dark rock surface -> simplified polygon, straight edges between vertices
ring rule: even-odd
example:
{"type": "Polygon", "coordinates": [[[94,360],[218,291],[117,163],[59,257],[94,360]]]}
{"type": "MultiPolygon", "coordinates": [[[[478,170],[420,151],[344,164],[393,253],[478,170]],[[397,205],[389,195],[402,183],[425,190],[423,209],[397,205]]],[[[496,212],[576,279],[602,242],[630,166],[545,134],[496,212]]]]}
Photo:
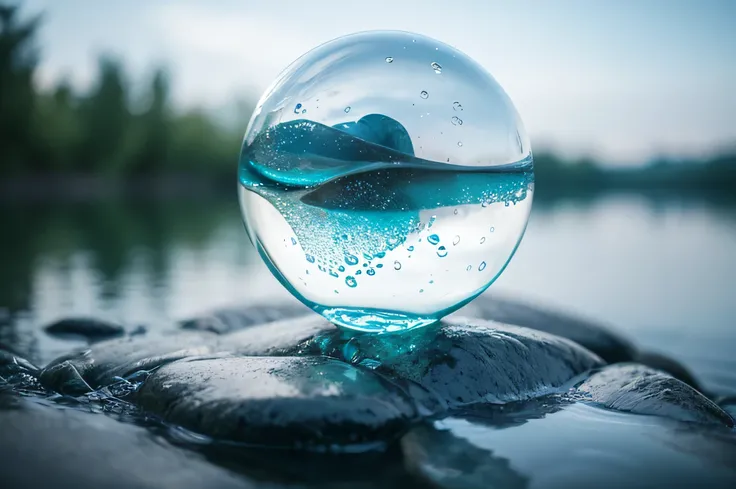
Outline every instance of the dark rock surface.
{"type": "Polygon", "coordinates": [[[632,361],[636,358],[636,349],[630,341],[600,324],[575,317],[571,315],[545,309],[494,295],[483,294],[452,316],[475,317],[525,327],[567,338],[581,345],[595,353],[608,363],[632,361]]]}
{"type": "Polygon", "coordinates": [[[39,369],[33,364],[16,353],[0,349],[0,378],[2,378],[22,373],[27,373],[35,376],[39,369]]]}
{"type": "Polygon", "coordinates": [[[409,426],[417,417],[413,404],[399,388],[372,372],[324,357],[305,358],[291,357],[205,357],[178,361],[162,367],[148,377],[135,396],[135,401],[145,409],[191,430],[217,439],[276,447],[293,447],[327,449],[336,446],[368,446],[392,440],[409,426]]]}
{"type": "Polygon", "coordinates": [[[53,336],[62,337],[82,337],[90,341],[98,341],[118,336],[122,336],[125,332],[125,328],[121,325],[106,321],[92,318],[78,317],[71,317],[62,319],[48,325],[44,328],[47,333],[53,336]]]}
{"type": "Polygon", "coordinates": [[[589,377],[577,389],[586,399],[610,409],[638,414],[655,415],[684,421],[733,427],[734,422],[731,416],[707,398],[686,384],[661,372],[636,364],[620,364],[607,367],[589,377]]]}
{"type": "Polygon", "coordinates": [[[312,314],[307,316],[249,327],[220,337],[221,351],[226,351],[245,356],[282,356],[295,354],[301,344],[321,333],[338,333],[339,331],[335,326],[322,317],[316,314],[312,314]]]}
{"type": "Polygon", "coordinates": [[[660,353],[646,351],[638,352],[635,362],[667,373],[679,380],[701,391],[699,383],[688,369],[679,362],[660,353]]]}
{"type": "Polygon", "coordinates": [[[553,311],[495,295],[483,294],[450,317],[458,316],[475,317],[529,328],[545,332],[569,339],[595,353],[608,363],[630,362],[634,361],[668,373],[699,390],[699,383],[685,367],[675,360],[655,352],[640,352],[630,340],[601,324],[558,311],[553,311]]]}
{"type": "Polygon", "coordinates": [[[257,305],[242,307],[223,308],[180,322],[181,328],[189,330],[208,331],[220,334],[230,333],[250,326],[266,324],[285,319],[314,314],[310,309],[300,303],[293,302],[283,304],[257,305]]]}
{"type": "Polygon", "coordinates": [[[91,489],[103,488],[110,489],[247,489],[255,486],[245,479],[208,462],[194,452],[176,447],[140,427],[116,421],[108,416],[46,406],[0,391],[0,462],[1,486],[5,488],[42,489],[51,487],[91,489]]]}
{"type": "Polygon", "coordinates": [[[212,353],[218,346],[218,336],[212,333],[182,332],[176,334],[142,335],[111,340],[95,344],[89,349],[74,352],[52,361],[40,374],[40,381],[48,389],[70,395],[79,395],[109,384],[143,369],[147,371],[176,360],[187,357],[212,353]]]}
{"type": "MultiPolygon", "coordinates": [[[[299,354],[324,355],[371,368],[397,382],[412,382],[426,390],[421,401],[430,411],[481,402],[501,403],[533,398],[556,391],[570,382],[577,376],[604,364],[600,358],[577,344],[562,338],[529,329],[489,321],[456,318],[444,320],[441,324],[390,335],[350,335],[338,330],[326,330],[297,347],[294,352],[299,354]]],[[[412,395],[421,396],[420,392],[414,391],[412,395]]]]}

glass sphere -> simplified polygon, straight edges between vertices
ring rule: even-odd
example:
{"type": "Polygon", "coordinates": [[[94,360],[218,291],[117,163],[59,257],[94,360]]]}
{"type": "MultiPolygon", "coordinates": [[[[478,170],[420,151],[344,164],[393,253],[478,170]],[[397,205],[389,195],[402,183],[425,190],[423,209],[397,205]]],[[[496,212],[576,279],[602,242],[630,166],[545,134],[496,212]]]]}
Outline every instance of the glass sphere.
{"type": "Polygon", "coordinates": [[[242,212],[250,238],[271,271],[295,297],[339,326],[364,331],[395,331],[429,324],[465,305],[495,281],[510,260],[523,235],[531,208],[533,187],[532,157],[529,141],[512,102],[491,75],[462,52],[435,40],[411,33],[377,31],[344,36],[317,47],[290,65],[273,83],[259,101],[246,132],[239,164],[239,192],[242,212]]]}

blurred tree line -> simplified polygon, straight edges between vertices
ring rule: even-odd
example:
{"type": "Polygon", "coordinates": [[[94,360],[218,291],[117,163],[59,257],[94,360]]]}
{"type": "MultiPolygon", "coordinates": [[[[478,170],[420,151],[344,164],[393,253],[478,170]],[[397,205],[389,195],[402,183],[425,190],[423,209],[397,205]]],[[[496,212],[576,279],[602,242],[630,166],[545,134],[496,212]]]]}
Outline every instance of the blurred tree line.
{"type": "Polygon", "coordinates": [[[11,175],[51,173],[94,174],[121,176],[170,172],[196,173],[200,172],[233,174],[242,135],[225,129],[217,124],[202,111],[176,112],[170,104],[169,80],[163,70],[156,71],[143,95],[134,99],[123,67],[119,61],[110,57],[102,57],[99,62],[97,79],[86,93],[76,93],[68,83],[62,82],[50,91],[40,91],[35,88],[32,78],[39,58],[34,39],[40,19],[20,20],[17,7],[0,5],[0,147],[2,151],[0,175],[11,175]]]}
{"type": "MultiPolygon", "coordinates": [[[[34,88],[33,75],[39,58],[34,39],[40,19],[20,20],[16,7],[0,6],[0,170],[0,175],[78,174],[123,177],[163,174],[204,174],[232,178],[243,129],[229,130],[216,123],[202,111],[177,112],[172,107],[169,96],[169,81],[164,71],[154,73],[143,96],[133,97],[122,64],[112,57],[100,58],[97,79],[86,93],[76,93],[68,83],[61,83],[48,92],[34,88]]],[[[654,189],[682,192],[714,191],[736,197],[736,150],[708,161],[682,162],[660,161],[643,168],[616,170],[602,168],[589,158],[574,162],[564,161],[552,154],[535,154],[536,189],[551,195],[570,195],[616,189],[642,191],[654,189]]],[[[241,112],[250,114],[245,106],[241,112]]]]}

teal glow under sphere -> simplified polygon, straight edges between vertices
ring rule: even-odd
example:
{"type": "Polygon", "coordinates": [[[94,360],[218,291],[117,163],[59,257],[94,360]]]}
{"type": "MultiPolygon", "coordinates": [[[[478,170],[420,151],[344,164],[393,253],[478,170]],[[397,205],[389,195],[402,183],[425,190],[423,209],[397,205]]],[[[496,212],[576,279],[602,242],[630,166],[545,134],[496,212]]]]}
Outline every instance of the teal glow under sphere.
{"type": "Polygon", "coordinates": [[[362,331],[384,332],[402,330],[430,324],[466,304],[493,283],[507,265],[522,238],[530,213],[534,183],[532,157],[529,140],[512,102],[490,74],[466,55],[443,43],[412,33],[377,31],[344,36],[317,47],[290,65],[261,97],[246,132],[239,164],[239,197],[248,235],[273,274],[295,297],[339,326],[362,331]]]}

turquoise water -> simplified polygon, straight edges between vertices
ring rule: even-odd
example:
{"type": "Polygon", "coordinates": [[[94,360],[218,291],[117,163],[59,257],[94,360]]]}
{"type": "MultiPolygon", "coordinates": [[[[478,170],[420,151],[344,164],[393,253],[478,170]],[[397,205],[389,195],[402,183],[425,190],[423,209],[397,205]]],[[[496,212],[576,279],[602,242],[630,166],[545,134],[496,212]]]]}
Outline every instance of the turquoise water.
{"type": "MultiPolygon", "coordinates": [[[[531,159],[499,166],[460,166],[415,158],[409,137],[398,122],[373,114],[357,121],[330,127],[310,121],[298,120],[272,127],[244,146],[238,176],[242,187],[260,198],[245,197],[242,201],[248,233],[267,264],[282,284],[300,300],[340,325],[361,330],[378,331],[402,329],[428,324],[461,306],[484,290],[507,264],[523,232],[531,200],[533,177],[531,159]],[[494,235],[483,256],[462,240],[482,229],[494,235]],[[395,276],[408,262],[415,247],[419,248],[413,262],[424,261],[425,276],[417,278],[407,272],[395,276]],[[445,302],[433,302],[444,287],[462,291],[445,302]],[[467,272],[469,267],[478,273],[460,282],[452,271],[467,272]],[[397,290],[396,280],[402,281],[409,294],[397,290]],[[326,281],[313,278],[321,274],[336,279],[326,281]],[[431,254],[421,255],[428,245],[434,247],[431,254]],[[304,268],[304,274],[295,276],[291,271],[304,268]],[[350,289],[360,290],[361,298],[351,293],[350,289]],[[294,260],[294,254],[300,254],[301,264],[294,260]],[[424,293],[423,298],[406,297],[424,293]]],[[[472,238],[482,245],[486,236],[472,238]]]]}

